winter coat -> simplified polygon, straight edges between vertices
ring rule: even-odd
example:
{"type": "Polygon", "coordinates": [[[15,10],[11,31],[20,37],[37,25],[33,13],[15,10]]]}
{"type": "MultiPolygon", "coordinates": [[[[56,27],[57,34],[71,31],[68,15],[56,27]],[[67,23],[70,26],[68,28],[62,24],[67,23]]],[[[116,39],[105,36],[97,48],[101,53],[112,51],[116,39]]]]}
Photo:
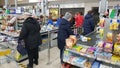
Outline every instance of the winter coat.
{"type": "Polygon", "coordinates": [[[59,49],[63,49],[66,44],[65,41],[70,35],[73,35],[72,29],[70,27],[70,22],[64,19],[64,18],[60,20],[62,21],[61,22],[59,27],[58,36],[58,40],[57,38],[58,43],[58,47],[59,49]]]}
{"type": "Polygon", "coordinates": [[[83,20],[84,20],[83,16],[82,16],[78,14],[79,15],[75,16],[75,25],[77,28],[82,26],[83,24],[83,20]]]}
{"type": "Polygon", "coordinates": [[[95,28],[93,16],[91,14],[87,14],[85,17],[83,26],[84,30],[84,35],[85,35],[93,31],[94,31],[94,26],[95,28]]]}
{"type": "Polygon", "coordinates": [[[49,19],[47,23],[48,24],[49,24],[53,25],[53,23],[52,19],[49,19]]]}
{"type": "Polygon", "coordinates": [[[19,38],[18,42],[19,41],[24,40],[25,46],[25,47],[29,49],[33,49],[37,47],[42,44],[42,41],[40,33],[40,28],[41,30],[39,23],[38,21],[37,23],[37,20],[31,17],[29,17],[24,21],[23,25],[19,38]]]}
{"type": "Polygon", "coordinates": [[[62,18],[58,18],[56,23],[55,26],[59,27],[60,23],[62,18]]]}

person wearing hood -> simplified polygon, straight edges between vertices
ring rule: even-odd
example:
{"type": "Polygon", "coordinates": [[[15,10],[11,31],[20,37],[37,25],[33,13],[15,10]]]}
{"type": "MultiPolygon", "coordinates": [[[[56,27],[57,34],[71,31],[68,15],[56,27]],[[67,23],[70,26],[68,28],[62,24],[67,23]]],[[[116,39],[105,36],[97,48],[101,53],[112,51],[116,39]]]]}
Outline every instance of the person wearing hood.
{"type": "Polygon", "coordinates": [[[36,19],[32,17],[30,17],[26,18],[27,19],[23,22],[23,26],[20,33],[18,41],[18,44],[23,40],[25,44],[25,47],[27,51],[29,63],[27,66],[27,68],[33,68],[33,64],[34,62],[37,66],[38,64],[38,60],[39,56],[38,51],[38,46],[42,44],[42,41],[40,33],[40,29],[41,29],[39,25],[39,23],[36,19]]]}
{"type": "Polygon", "coordinates": [[[66,45],[65,41],[70,35],[74,35],[73,34],[70,24],[70,20],[72,19],[72,14],[70,12],[66,12],[62,19],[61,20],[61,21],[58,32],[58,40],[57,38],[58,43],[58,47],[60,50],[60,56],[61,64],[63,64],[63,53],[65,45],[66,45]]]}
{"type": "Polygon", "coordinates": [[[84,19],[83,27],[84,31],[83,34],[85,35],[91,33],[93,30],[94,32],[95,25],[93,15],[93,11],[91,10],[89,11],[88,12],[84,19]]]}

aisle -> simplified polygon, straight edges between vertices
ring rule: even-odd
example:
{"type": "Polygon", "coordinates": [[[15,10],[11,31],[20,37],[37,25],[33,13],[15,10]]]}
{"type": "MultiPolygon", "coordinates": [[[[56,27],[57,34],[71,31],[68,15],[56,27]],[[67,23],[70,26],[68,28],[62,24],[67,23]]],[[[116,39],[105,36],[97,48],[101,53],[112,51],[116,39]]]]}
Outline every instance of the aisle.
{"type": "MultiPolygon", "coordinates": [[[[50,55],[51,61],[50,59],[51,64],[47,65],[48,60],[48,56],[47,53],[48,55],[47,51],[48,53],[47,49],[40,52],[39,53],[39,65],[35,66],[37,65],[34,65],[34,68],[60,68],[60,64],[59,55],[59,51],[57,47],[53,47],[51,50],[51,57],[50,55]]],[[[25,61],[20,64],[22,64],[27,65],[28,61],[28,60],[25,61]]],[[[21,68],[23,68],[22,66],[21,68]]]]}

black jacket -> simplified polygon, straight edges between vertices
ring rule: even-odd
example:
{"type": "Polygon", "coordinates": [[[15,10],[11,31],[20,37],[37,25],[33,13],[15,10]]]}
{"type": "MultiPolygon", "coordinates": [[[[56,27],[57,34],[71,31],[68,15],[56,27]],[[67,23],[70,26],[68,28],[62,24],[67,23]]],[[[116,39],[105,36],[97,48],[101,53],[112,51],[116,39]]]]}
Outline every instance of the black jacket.
{"type": "Polygon", "coordinates": [[[40,29],[41,29],[39,24],[36,19],[32,18],[33,17],[29,17],[24,21],[23,25],[19,38],[18,42],[19,41],[24,40],[25,44],[25,46],[26,48],[33,49],[37,47],[42,44],[41,36],[40,33],[40,29]]]}
{"type": "Polygon", "coordinates": [[[84,29],[84,35],[85,35],[93,31],[94,31],[95,25],[93,17],[91,14],[87,14],[84,19],[83,27],[84,29]]]}
{"type": "Polygon", "coordinates": [[[70,22],[69,22],[63,18],[62,20],[61,18],[61,22],[59,27],[58,36],[58,40],[57,38],[58,42],[58,47],[59,49],[63,49],[65,45],[66,45],[65,40],[66,39],[70,36],[68,35],[73,35],[72,29],[70,27],[70,22]]]}

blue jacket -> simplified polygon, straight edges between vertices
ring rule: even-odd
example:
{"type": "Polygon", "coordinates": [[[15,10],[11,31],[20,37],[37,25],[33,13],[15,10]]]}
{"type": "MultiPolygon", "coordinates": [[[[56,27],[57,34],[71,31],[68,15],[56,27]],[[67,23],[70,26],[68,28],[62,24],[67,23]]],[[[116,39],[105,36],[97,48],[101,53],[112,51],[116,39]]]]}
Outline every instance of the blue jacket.
{"type": "Polygon", "coordinates": [[[61,22],[59,27],[58,36],[58,40],[57,38],[58,43],[58,47],[59,49],[63,49],[65,45],[66,45],[65,40],[66,39],[70,36],[68,35],[73,35],[73,34],[72,30],[70,26],[70,22],[64,19],[64,18],[60,20],[62,21],[61,22]]]}
{"type": "Polygon", "coordinates": [[[87,14],[85,17],[83,25],[84,31],[84,35],[85,35],[93,31],[94,31],[95,24],[94,21],[93,16],[91,14],[87,14]]]}
{"type": "Polygon", "coordinates": [[[53,21],[50,19],[49,19],[47,24],[49,24],[53,25],[53,21]]]}
{"type": "Polygon", "coordinates": [[[59,24],[60,26],[61,20],[63,18],[58,18],[56,23],[55,26],[59,27],[59,24]]]}

